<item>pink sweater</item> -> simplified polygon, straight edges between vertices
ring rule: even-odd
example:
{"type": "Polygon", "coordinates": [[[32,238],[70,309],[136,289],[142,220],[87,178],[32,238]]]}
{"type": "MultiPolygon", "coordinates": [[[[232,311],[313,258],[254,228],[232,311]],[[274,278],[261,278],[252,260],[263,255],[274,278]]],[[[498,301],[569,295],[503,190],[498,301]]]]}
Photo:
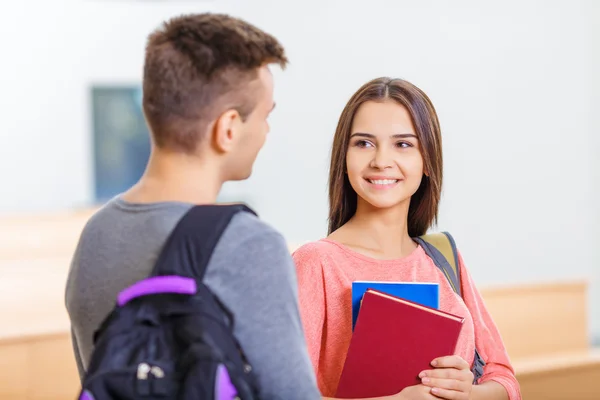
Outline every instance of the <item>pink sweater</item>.
{"type": "Polygon", "coordinates": [[[328,239],[324,239],[304,245],[296,250],[293,255],[297,268],[300,308],[310,356],[322,395],[330,397],[335,395],[351,337],[351,283],[356,280],[436,282],[440,283],[440,309],[464,317],[465,322],[461,332],[455,353],[472,364],[475,345],[486,363],[483,376],[479,382],[494,380],[505,387],[511,400],[521,400],[520,390],[507,354],[499,333],[461,258],[460,263],[463,299],[454,292],[443,274],[420,246],[405,258],[394,260],[378,260],[358,253],[343,245],[328,239]]]}

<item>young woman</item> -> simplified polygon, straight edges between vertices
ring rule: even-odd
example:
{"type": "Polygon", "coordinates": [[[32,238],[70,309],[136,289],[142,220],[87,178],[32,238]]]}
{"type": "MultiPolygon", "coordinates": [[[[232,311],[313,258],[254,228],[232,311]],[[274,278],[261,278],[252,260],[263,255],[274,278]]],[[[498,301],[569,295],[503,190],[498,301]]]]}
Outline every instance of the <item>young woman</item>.
{"type": "Polygon", "coordinates": [[[322,395],[331,397],[335,394],[351,337],[351,283],[356,280],[438,282],[440,287],[440,309],[464,317],[464,323],[455,353],[432,361],[431,368],[421,373],[421,384],[407,388],[388,399],[438,399],[459,400],[496,399],[521,400],[520,389],[499,333],[460,256],[459,261],[463,299],[455,293],[446,278],[424,251],[412,238],[425,234],[437,218],[442,182],[442,146],[439,123],[434,107],[426,94],[410,83],[399,79],[379,78],[366,83],[351,98],[342,113],[334,136],[329,179],[329,237],[301,246],[294,254],[299,282],[300,309],[310,354],[322,395]],[[483,375],[474,386],[471,370],[476,347],[486,364],[483,375]]]}

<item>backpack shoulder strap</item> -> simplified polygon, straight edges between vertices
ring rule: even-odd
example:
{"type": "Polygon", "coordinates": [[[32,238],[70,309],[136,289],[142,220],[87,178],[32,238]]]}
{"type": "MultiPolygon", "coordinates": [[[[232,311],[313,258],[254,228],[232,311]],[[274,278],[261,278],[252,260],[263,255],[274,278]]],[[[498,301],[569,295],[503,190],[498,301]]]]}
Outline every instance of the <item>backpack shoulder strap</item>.
{"type": "MultiPolygon", "coordinates": [[[[452,236],[447,232],[428,234],[413,239],[422,246],[429,257],[432,258],[436,266],[442,271],[457,294],[462,297],[461,286],[460,271],[456,244],[452,236]]],[[[474,379],[473,383],[477,384],[479,378],[483,375],[485,362],[476,348],[474,354],[474,361],[471,370],[474,375],[474,379]]]]}
{"type": "Polygon", "coordinates": [[[435,264],[445,275],[455,292],[461,296],[460,272],[457,249],[453,237],[447,232],[427,234],[416,238],[415,239],[423,248],[428,256],[433,260],[435,264]]]}
{"type": "Polygon", "coordinates": [[[247,212],[256,215],[254,211],[242,204],[234,204],[222,205],[213,204],[194,206],[181,218],[165,243],[154,267],[152,276],[176,275],[193,278],[198,282],[202,281],[213,252],[221,236],[229,224],[234,215],[240,212],[247,212]]]}

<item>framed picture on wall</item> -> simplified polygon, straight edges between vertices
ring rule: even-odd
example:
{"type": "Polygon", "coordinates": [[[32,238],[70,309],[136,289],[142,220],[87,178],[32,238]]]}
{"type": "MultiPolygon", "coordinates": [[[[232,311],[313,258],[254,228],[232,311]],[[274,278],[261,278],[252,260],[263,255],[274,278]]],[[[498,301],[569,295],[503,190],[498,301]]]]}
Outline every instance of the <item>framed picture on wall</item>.
{"type": "Polygon", "coordinates": [[[127,86],[118,86],[96,85],[91,88],[92,106],[94,193],[95,202],[105,202],[116,195],[125,191],[137,181],[143,173],[150,154],[150,140],[142,109],[142,91],[140,86],[133,85],[127,86]]]}
{"type": "MultiPolygon", "coordinates": [[[[150,141],[149,132],[144,118],[142,106],[142,91],[140,86],[134,85],[121,86],[113,85],[96,85],[91,88],[92,106],[93,144],[94,202],[103,203],[117,195],[124,192],[139,180],[145,169],[150,153],[150,141]]],[[[218,203],[240,202],[251,203],[249,193],[233,182],[224,185],[217,199],[218,203]]]]}

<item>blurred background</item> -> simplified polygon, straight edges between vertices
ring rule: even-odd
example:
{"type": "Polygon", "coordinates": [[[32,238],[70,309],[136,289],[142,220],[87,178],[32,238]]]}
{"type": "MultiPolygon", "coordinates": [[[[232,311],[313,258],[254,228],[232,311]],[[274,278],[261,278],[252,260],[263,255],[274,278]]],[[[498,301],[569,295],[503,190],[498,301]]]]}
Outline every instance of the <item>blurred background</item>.
{"type": "MultiPolygon", "coordinates": [[[[13,0],[0,3],[1,60],[0,67],[0,177],[3,187],[0,204],[0,380],[1,399],[73,398],[72,379],[72,366],[56,367],[71,356],[65,333],[68,329],[63,303],[64,276],[81,227],[94,209],[138,180],[147,159],[149,146],[140,106],[143,57],[146,36],[165,19],[185,13],[211,11],[228,13],[244,18],[276,36],[285,45],[291,64],[284,72],[274,68],[276,110],[272,115],[270,136],[249,181],[226,184],[220,199],[227,201],[244,201],[284,234],[291,247],[326,236],[328,164],[332,138],[339,114],[352,93],[366,81],[381,76],[405,78],[423,89],[433,101],[441,120],[445,162],[445,181],[438,229],[452,232],[476,284],[486,292],[499,320],[506,318],[505,339],[510,350],[530,348],[546,340],[548,349],[536,351],[535,357],[554,352],[583,354],[600,343],[600,101],[600,0],[507,0],[500,2],[465,0],[369,0],[306,0],[302,1],[236,0],[177,1],[161,0],[13,0]],[[45,376],[37,389],[31,387],[32,365],[66,374],[45,376]],[[573,333],[577,346],[561,348],[562,337],[573,333]],[[521,338],[537,325],[539,329],[528,344],[521,338]]],[[[550,373],[555,384],[569,370],[589,383],[600,378],[600,358],[583,356],[576,362],[567,357],[552,370],[550,360],[522,366],[523,378],[538,382],[526,398],[600,398],[599,390],[590,385],[580,393],[548,391],[539,371],[550,373]]],[[[571,375],[561,385],[574,386],[571,375]]]]}

